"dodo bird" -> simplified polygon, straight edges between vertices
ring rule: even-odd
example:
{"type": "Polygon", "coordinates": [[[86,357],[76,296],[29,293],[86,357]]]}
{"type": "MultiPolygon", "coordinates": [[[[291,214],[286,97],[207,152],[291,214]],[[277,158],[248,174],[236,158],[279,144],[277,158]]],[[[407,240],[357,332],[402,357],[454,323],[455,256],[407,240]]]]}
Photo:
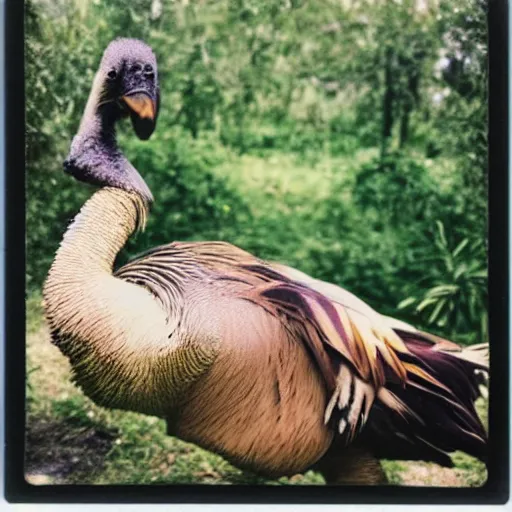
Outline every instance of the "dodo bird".
{"type": "Polygon", "coordinates": [[[168,433],[223,456],[235,465],[269,477],[292,475],[312,469],[322,472],[327,483],[377,484],[386,481],[379,459],[425,460],[451,466],[449,453],[459,449],[485,461],[487,436],[473,405],[479,394],[479,371],[487,371],[487,346],[464,348],[380,314],[341,287],[312,278],[292,268],[262,260],[226,242],[176,242],[152,249],[119,269],[114,269],[115,258],[133,232],[144,227],[153,197],[144,180],[117,147],[115,127],[118,120],[130,116],[137,137],[148,140],[155,128],[159,107],[159,90],[156,58],[150,47],[136,39],[115,39],[105,50],[78,130],[64,165],[67,174],[98,187],[67,229],[44,286],[44,305],[54,344],[69,358],[76,384],[98,405],[158,416],[167,420],[168,433]]]}

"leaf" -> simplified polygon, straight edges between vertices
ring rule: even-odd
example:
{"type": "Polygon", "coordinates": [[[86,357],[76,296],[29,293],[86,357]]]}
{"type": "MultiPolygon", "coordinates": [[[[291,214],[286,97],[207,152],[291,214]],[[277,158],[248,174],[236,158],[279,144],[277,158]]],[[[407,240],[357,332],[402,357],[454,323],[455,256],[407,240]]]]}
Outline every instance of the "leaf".
{"type": "Polygon", "coordinates": [[[488,273],[486,269],[478,271],[474,272],[473,271],[470,275],[471,278],[476,279],[485,279],[485,281],[488,277],[488,273]]]}
{"type": "Polygon", "coordinates": [[[469,239],[465,238],[465,239],[461,241],[453,252],[452,254],[455,259],[465,248],[469,243],[469,239]]]}
{"type": "Polygon", "coordinates": [[[441,243],[442,247],[447,248],[448,244],[446,239],[444,226],[442,222],[438,220],[437,219],[436,223],[438,230],[439,239],[441,243]]]}
{"type": "Polygon", "coordinates": [[[448,321],[448,315],[446,314],[439,320],[438,319],[437,325],[440,327],[445,327],[448,321]]]}
{"type": "Polygon", "coordinates": [[[466,264],[464,263],[463,263],[460,265],[455,269],[453,277],[454,277],[454,280],[458,280],[468,269],[466,264]]]}
{"type": "Polygon", "coordinates": [[[418,298],[414,297],[408,297],[400,302],[397,307],[399,309],[404,309],[410,306],[416,302],[418,298]]]}
{"type": "Polygon", "coordinates": [[[452,294],[456,293],[459,289],[459,286],[455,285],[445,284],[444,285],[440,285],[435,287],[428,290],[427,295],[429,297],[440,297],[444,295],[452,294]]]}
{"type": "Polygon", "coordinates": [[[437,302],[437,299],[435,298],[426,298],[416,307],[416,311],[419,312],[423,311],[426,307],[437,302]]]}
{"type": "Polygon", "coordinates": [[[487,341],[488,339],[488,316],[486,312],[484,312],[481,317],[480,324],[481,333],[482,339],[481,341],[487,341]]]}
{"type": "Polygon", "coordinates": [[[428,323],[431,324],[435,322],[442,309],[446,303],[446,299],[442,299],[437,302],[436,306],[433,311],[428,320],[428,323]]]}
{"type": "Polygon", "coordinates": [[[471,318],[478,316],[476,312],[477,308],[477,297],[473,294],[472,294],[469,299],[468,304],[468,310],[471,318]]]}

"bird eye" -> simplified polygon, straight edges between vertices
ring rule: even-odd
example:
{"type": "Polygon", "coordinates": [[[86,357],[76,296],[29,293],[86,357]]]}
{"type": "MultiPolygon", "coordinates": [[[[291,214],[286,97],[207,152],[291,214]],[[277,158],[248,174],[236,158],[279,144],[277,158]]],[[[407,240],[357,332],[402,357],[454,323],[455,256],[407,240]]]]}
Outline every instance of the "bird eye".
{"type": "Polygon", "coordinates": [[[115,69],[111,69],[107,74],[107,76],[109,80],[113,80],[117,77],[117,73],[115,69]]]}
{"type": "Polygon", "coordinates": [[[148,64],[147,63],[144,67],[144,73],[145,77],[149,78],[153,78],[154,76],[154,72],[152,66],[148,64]]]}

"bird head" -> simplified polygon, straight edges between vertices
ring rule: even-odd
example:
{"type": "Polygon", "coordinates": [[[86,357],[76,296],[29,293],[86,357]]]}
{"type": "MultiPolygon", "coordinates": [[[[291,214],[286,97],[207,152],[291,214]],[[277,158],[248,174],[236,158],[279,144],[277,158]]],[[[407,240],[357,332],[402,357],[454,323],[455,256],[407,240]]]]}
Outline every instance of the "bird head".
{"type": "Polygon", "coordinates": [[[115,187],[139,193],[149,203],[152,199],[151,192],[138,172],[119,150],[114,126],[121,118],[130,117],[136,135],[143,140],[149,139],[155,129],[160,100],[156,58],[151,48],[140,40],[121,38],[111,42],[104,52],[99,68],[96,74],[79,129],[72,142],[69,154],[64,163],[64,170],[77,179],[93,185],[115,187]]]}
{"type": "Polygon", "coordinates": [[[156,58],[151,48],[141,41],[133,39],[117,39],[110,43],[104,53],[98,73],[101,84],[100,95],[100,106],[113,106],[121,117],[129,115],[135,132],[140,139],[147,140],[154,131],[159,108],[159,91],[156,58]]]}

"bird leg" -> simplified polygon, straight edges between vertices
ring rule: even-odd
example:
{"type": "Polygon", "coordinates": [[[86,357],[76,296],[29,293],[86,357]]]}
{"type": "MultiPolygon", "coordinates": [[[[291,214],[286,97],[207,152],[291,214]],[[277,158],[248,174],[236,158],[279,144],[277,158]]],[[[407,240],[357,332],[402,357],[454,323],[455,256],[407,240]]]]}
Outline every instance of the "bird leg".
{"type": "Polygon", "coordinates": [[[343,449],[339,449],[335,451],[330,450],[316,465],[314,469],[320,472],[328,485],[384,485],[388,483],[387,478],[378,459],[369,451],[362,447],[350,447],[343,449]]]}

